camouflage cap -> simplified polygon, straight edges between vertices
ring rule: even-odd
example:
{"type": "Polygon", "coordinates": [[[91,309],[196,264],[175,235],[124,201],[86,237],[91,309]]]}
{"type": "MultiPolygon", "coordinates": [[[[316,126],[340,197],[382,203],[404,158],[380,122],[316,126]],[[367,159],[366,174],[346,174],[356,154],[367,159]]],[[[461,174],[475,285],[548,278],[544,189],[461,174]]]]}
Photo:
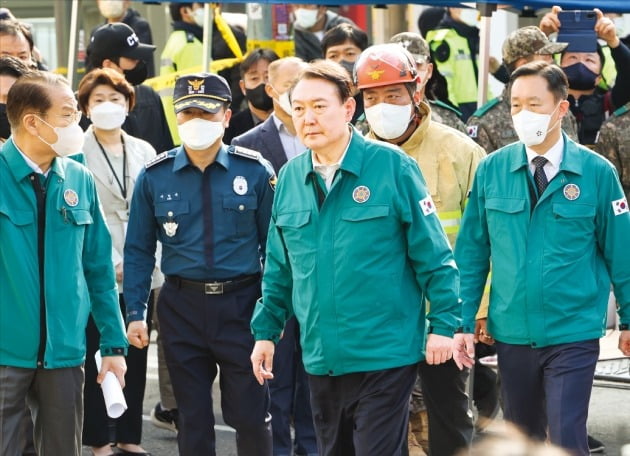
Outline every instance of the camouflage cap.
{"type": "Polygon", "coordinates": [[[509,34],[503,44],[502,52],[503,60],[506,64],[511,64],[520,59],[532,55],[550,55],[562,52],[568,45],[568,43],[559,43],[550,41],[544,33],[537,26],[526,26],[518,29],[509,34]]]}
{"type": "Polygon", "coordinates": [[[420,34],[409,32],[404,32],[393,36],[389,42],[399,44],[411,54],[417,64],[422,64],[428,61],[430,54],[430,49],[425,39],[420,34]]]}

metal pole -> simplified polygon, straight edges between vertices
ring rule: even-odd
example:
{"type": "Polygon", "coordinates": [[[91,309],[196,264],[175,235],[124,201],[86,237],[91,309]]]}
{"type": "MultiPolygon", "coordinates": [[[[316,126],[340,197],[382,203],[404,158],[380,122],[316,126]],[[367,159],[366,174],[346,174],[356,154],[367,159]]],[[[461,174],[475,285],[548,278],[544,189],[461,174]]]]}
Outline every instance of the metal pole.
{"type": "Polygon", "coordinates": [[[483,106],[486,103],[488,95],[489,63],[490,46],[491,18],[492,14],[496,9],[496,4],[478,3],[477,6],[481,13],[480,44],[478,60],[479,64],[478,69],[478,88],[477,107],[483,106]]]}
{"type": "Polygon", "coordinates": [[[204,72],[209,72],[209,66],[212,60],[212,26],[214,19],[213,15],[213,11],[210,3],[204,3],[204,15],[203,38],[203,47],[202,70],[204,72]]]}
{"type": "Polygon", "coordinates": [[[70,87],[73,87],[75,72],[77,41],[78,17],[78,13],[81,0],[72,0],[72,2],[70,32],[68,52],[67,80],[68,80],[70,87]]]}

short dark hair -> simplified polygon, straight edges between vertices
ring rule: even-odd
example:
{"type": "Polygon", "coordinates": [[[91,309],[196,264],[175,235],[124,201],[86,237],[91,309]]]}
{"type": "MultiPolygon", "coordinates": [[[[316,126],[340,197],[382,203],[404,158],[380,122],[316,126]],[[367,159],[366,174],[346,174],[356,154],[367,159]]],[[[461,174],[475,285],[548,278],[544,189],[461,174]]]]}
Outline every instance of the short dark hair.
{"type": "Polygon", "coordinates": [[[173,21],[182,21],[182,18],[180,10],[181,8],[186,7],[192,8],[194,2],[182,3],[173,2],[169,4],[169,6],[170,14],[173,21]]]}
{"type": "Polygon", "coordinates": [[[109,68],[101,68],[88,72],[82,79],[79,84],[77,94],[78,104],[83,114],[87,115],[87,110],[89,103],[89,97],[96,86],[101,85],[105,85],[109,86],[126,97],[129,104],[129,111],[132,110],[135,104],[135,92],[133,86],[126,80],[124,76],[113,69],[109,68]]]}
{"type": "Polygon", "coordinates": [[[17,79],[26,74],[30,73],[33,70],[26,65],[25,65],[23,61],[17,58],[10,56],[2,56],[0,59],[0,75],[5,75],[13,77],[17,79]]]}
{"type": "Polygon", "coordinates": [[[64,86],[69,87],[68,81],[61,75],[49,72],[33,70],[17,80],[10,89],[7,95],[7,99],[6,110],[9,123],[13,129],[17,128],[23,115],[28,112],[45,113],[52,107],[52,102],[49,95],[48,88],[56,86],[64,86]]]}
{"type": "Polygon", "coordinates": [[[308,64],[300,74],[297,81],[291,89],[289,96],[291,98],[293,90],[298,82],[304,79],[319,79],[331,82],[336,86],[338,94],[342,103],[352,96],[352,83],[349,75],[346,69],[339,64],[330,60],[318,59],[308,64]]]}
{"type": "Polygon", "coordinates": [[[322,38],[321,45],[322,52],[324,57],[328,48],[334,46],[342,44],[348,41],[352,42],[355,45],[362,51],[368,47],[368,36],[363,30],[348,23],[341,23],[329,29],[322,38]]]}
{"type": "Polygon", "coordinates": [[[11,19],[6,19],[4,20],[0,20],[0,35],[7,35],[17,37],[21,35],[25,37],[28,40],[24,34],[24,29],[22,25],[19,21],[11,19]]]}
{"type": "Polygon", "coordinates": [[[539,76],[543,78],[547,81],[547,88],[553,94],[556,101],[565,100],[568,95],[568,81],[566,76],[562,69],[558,66],[544,61],[533,61],[519,67],[511,74],[509,84],[509,90],[510,92],[516,79],[527,76],[539,76]]]}
{"type": "Polygon", "coordinates": [[[270,63],[274,61],[280,59],[276,52],[271,49],[265,48],[258,48],[251,51],[244,59],[240,64],[240,74],[241,80],[249,69],[261,60],[265,60],[270,63]]]}

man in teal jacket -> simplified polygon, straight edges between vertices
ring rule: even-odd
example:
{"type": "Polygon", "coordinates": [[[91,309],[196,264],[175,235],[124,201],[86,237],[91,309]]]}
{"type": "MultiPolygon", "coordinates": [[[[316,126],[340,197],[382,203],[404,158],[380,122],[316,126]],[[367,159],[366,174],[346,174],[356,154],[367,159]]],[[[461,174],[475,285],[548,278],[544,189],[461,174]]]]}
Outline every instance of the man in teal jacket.
{"type": "MultiPolygon", "coordinates": [[[[530,436],[568,448],[575,454],[588,455],[586,426],[593,375],[599,352],[599,339],[604,333],[609,289],[612,282],[620,306],[621,330],[619,348],[626,356],[630,355],[630,260],[627,249],[630,238],[630,212],[614,167],[605,159],[574,142],[561,132],[560,123],[568,108],[567,96],[568,82],[560,68],[545,62],[532,62],[517,69],[511,76],[511,107],[514,126],[520,140],[488,156],[478,167],[455,250],[457,263],[460,267],[464,333],[473,333],[475,314],[481,298],[492,258],[492,279],[487,330],[483,341],[496,340],[505,417],[525,430],[530,436]]],[[[470,353],[473,334],[466,334],[460,338],[470,353]]]]}
{"type": "Polygon", "coordinates": [[[366,139],[349,125],[355,107],[347,71],[334,62],[322,61],[308,65],[291,94],[293,121],[300,139],[309,150],[290,161],[282,168],[272,211],[262,294],[254,313],[251,327],[257,341],[252,354],[252,367],[260,383],[271,377],[274,344],[279,340],[286,320],[294,314],[299,322],[304,364],[309,377],[314,420],[320,454],[399,454],[406,442],[408,399],[415,379],[417,363],[425,357],[425,297],[432,301],[428,318],[427,363],[439,364],[451,358],[451,337],[459,325],[458,275],[449,245],[416,162],[394,146],[366,139]]]}
{"type": "Polygon", "coordinates": [[[78,124],[79,114],[72,91],[61,76],[39,72],[21,77],[12,87],[7,98],[7,113],[13,135],[0,151],[0,234],[0,364],[0,454],[7,456],[21,455],[21,421],[26,400],[34,417],[35,442],[38,455],[81,455],[83,368],[85,357],[85,329],[90,311],[101,333],[102,368],[98,378],[100,384],[108,371],[113,372],[123,386],[126,367],[124,357],[128,345],[119,308],[115,278],[111,257],[111,240],[101,212],[93,179],[87,168],[64,156],[79,153],[83,143],[83,133],[78,124]]]}

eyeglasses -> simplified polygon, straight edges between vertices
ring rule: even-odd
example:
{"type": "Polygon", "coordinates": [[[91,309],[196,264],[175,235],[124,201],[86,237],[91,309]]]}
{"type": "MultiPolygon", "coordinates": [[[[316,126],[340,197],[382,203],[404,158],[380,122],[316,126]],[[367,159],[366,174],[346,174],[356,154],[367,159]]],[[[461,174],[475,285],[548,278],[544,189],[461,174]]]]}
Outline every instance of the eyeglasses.
{"type": "Polygon", "coordinates": [[[73,111],[68,113],[61,114],[41,113],[40,112],[41,115],[46,116],[52,115],[63,119],[66,120],[67,124],[69,125],[73,123],[78,123],[80,120],[83,112],[76,110],[73,111]]]}

